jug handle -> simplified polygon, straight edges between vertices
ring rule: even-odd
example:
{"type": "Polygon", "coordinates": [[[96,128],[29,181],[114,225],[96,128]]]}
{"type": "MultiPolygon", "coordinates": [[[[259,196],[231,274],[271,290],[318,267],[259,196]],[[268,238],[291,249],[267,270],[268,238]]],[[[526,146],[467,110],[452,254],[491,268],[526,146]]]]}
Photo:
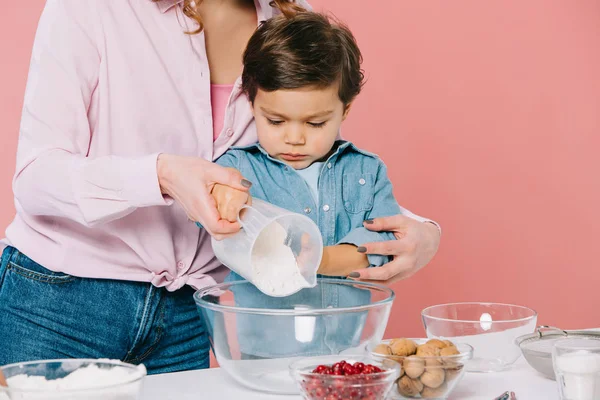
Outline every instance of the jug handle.
{"type": "Polygon", "coordinates": [[[247,235],[256,237],[259,233],[259,229],[254,228],[250,223],[245,223],[242,219],[242,213],[246,210],[248,209],[260,214],[257,209],[253,207],[250,205],[244,205],[240,210],[237,216],[237,221],[240,223],[241,229],[245,231],[247,235]]]}

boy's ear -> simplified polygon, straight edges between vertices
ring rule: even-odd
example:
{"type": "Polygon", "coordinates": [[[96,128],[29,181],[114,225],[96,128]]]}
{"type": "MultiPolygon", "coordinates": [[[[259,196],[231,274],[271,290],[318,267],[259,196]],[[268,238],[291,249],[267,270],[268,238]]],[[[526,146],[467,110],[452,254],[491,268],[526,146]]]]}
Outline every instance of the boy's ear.
{"type": "Polygon", "coordinates": [[[344,108],[344,112],[342,120],[343,122],[346,119],[350,111],[352,104],[353,103],[348,103],[344,108]]]}

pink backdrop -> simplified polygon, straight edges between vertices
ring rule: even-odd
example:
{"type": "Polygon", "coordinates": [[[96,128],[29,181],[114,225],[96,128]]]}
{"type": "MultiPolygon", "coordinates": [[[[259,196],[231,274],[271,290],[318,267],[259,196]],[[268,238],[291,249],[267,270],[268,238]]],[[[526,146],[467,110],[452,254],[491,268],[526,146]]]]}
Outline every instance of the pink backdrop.
{"type": "MultiPolygon", "coordinates": [[[[431,265],[412,279],[394,285],[398,295],[387,336],[422,336],[419,311],[427,305],[453,301],[498,301],[527,305],[540,311],[540,323],[568,328],[600,326],[598,283],[600,279],[600,173],[600,23],[600,3],[596,0],[569,2],[550,2],[543,0],[489,2],[457,0],[391,0],[372,2],[349,0],[313,0],[318,9],[325,6],[352,27],[363,49],[368,82],[343,130],[346,137],[372,151],[379,153],[388,165],[400,204],[440,222],[445,232],[439,254],[431,265]],[[367,4],[379,4],[370,10],[367,4]]],[[[0,228],[9,224],[14,211],[11,188],[20,113],[32,41],[44,0],[6,1],[0,14],[0,130],[3,140],[0,150],[0,228]]]]}

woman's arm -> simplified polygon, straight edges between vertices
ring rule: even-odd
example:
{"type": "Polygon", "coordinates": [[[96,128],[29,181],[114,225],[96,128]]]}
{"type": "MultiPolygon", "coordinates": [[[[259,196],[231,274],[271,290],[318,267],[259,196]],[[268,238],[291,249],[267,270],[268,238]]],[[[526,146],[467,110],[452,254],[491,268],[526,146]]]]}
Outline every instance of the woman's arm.
{"type": "Polygon", "coordinates": [[[116,219],[130,213],[138,207],[169,204],[160,192],[156,169],[158,153],[132,158],[110,156],[91,159],[86,157],[91,139],[91,131],[87,113],[97,84],[100,63],[95,2],[83,2],[75,0],[48,0],[41,17],[34,44],[24,104],[18,145],[17,166],[13,184],[17,207],[31,215],[65,217],[88,226],[116,219]]]}
{"type": "MultiPolygon", "coordinates": [[[[92,158],[87,156],[93,135],[88,113],[99,79],[101,38],[97,5],[102,2],[73,0],[48,0],[41,17],[34,45],[24,104],[18,148],[16,172],[13,183],[16,205],[19,210],[30,215],[67,218],[87,226],[94,226],[121,218],[142,207],[170,205],[172,197],[181,203],[191,220],[202,221],[210,233],[229,233],[236,230],[235,226],[218,222],[218,215],[209,195],[211,186],[218,182],[231,185],[241,190],[247,190],[240,175],[224,171],[224,169],[200,158],[153,154],[130,157],[114,155],[92,158]]],[[[122,132],[124,136],[138,132],[122,132]]]]}

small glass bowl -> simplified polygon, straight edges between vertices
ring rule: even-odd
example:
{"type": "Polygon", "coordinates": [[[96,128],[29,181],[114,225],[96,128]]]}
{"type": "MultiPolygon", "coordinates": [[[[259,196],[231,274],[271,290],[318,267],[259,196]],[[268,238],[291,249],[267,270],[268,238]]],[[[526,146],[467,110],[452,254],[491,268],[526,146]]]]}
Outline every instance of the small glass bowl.
{"type": "Polygon", "coordinates": [[[290,366],[290,373],[295,380],[305,400],[320,400],[331,397],[336,399],[359,400],[385,400],[400,372],[400,365],[392,360],[371,358],[362,356],[333,356],[309,357],[293,362],[290,366]],[[379,373],[350,375],[326,375],[312,372],[317,366],[322,365],[330,366],[343,360],[351,364],[358,362],[374,365],[383,370],[379,373]]]}
{"type": "MultiPolygon", "coordinates": [[[[385,355],[374,352],[375,346],[368,346],[367,349],[373,358],[379,360],[392,360],[402,366],[401,375],[387,399],[404,399],[423,398],[443,400],[447,399],[464,375],[466,365],[473,355],[473,349],[469,344],[456,343],[455,345],[460,354],[441,356],[409,356],[385,355]]],[[[425,344],[429,339],[410,339],[418,345],[425,344]]],[[[384,340],[381,344],[389,345],[392,340],[384,340]]]]}
{"type": "Polygon", "coordinates": [[[112,360],[82,359],[59,359],[11,364],[1,367],[0,370],[8,382],[8,387],[0,386],[0,400],[139,400],[142,383],[147,373],[144,365],[134,365],[112,360]],[[118,377],[112,376],[110,381],[103,382],[98,379],[99,375],[116,371],[119,368],[121,373],[118,377]],[[70,386],[66,387],[64,381],[57,381],[70,376],[72,374],[79,375],[77,381],[73,380],[70,386]],[[89,374],[83,373],[86,368],[90,368],[89,374]]]}
{"type": "Polygon", "coordinates": [[[515,341],[520,336],[534,332],[537,320],[537,312],[524,306],[496,303],[469,302],[435,305],[424,309],[421,314],[424,327],[428,338],[448,339],[456,343],[468,343],[474,348],[475,356],[467,365],[467,372],[494,372],[506,370],[520,357],[521,351],[515,341]]]}

